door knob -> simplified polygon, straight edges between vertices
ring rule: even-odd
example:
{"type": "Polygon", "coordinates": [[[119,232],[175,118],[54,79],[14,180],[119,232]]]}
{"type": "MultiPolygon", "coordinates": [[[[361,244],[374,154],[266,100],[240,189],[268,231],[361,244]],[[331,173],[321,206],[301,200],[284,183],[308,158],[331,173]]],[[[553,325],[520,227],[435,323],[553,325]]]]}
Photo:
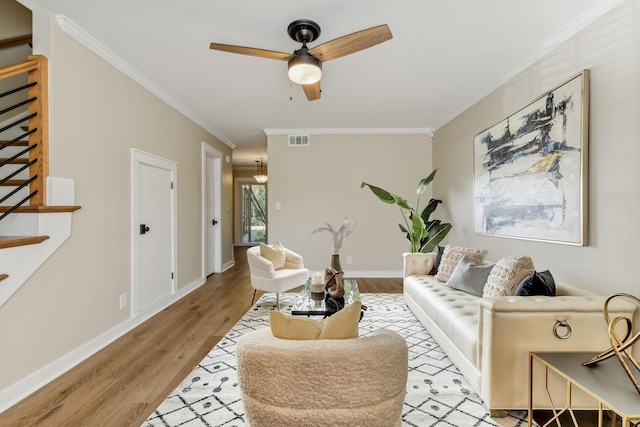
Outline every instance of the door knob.
{"type": "Polygon", "coordinates": [[[150,231],[150,228],[144,224],[140,224],[140,234],[145,234],[150,231]]]}
{"type": "Polygon", "coordinates": [[[212,225],[214,225],[214,226],[219,222],[217,220],[213,219],[212,221],[212,225]]]}

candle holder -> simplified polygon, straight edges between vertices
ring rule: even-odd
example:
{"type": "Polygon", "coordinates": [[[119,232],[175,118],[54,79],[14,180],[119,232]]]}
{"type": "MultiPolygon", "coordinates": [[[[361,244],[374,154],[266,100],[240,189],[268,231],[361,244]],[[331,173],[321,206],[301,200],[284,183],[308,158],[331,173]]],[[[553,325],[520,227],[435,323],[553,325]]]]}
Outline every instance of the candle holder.
{"type": "Polygon", "coordinates": [[[310,286],[311,299],[315,301],[320,301],[324,300],[325,294],[325,284],[323,280],[323,275],[320,271],[312,274],[312,280],[310,286]]]}

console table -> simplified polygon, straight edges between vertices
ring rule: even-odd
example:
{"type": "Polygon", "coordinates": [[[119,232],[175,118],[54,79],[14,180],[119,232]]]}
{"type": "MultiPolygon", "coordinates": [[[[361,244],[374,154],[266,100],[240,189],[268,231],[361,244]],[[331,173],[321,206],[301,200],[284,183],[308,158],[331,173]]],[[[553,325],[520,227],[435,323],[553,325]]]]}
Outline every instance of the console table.
{"type": "Polygon", "coordinates": [[[548,387],[549,372],[553,373],[566,381],[566,406],[558,411],[552,400],[552,395],[548,393],[553,416],[544,426],[550,425],[554,420],[556,425],[560,426],[559,416],[568,411],[575,427],[578,427],[572,404],[572,391],[574,387],[579,388],[598,402],[598,427],[603,427],[603,408],[611,411],[613,416],[612,425],[616,425],[616,416],[621,417],[621,427],[640,426],[640,395],[636,390],[616,358],[611,358],[601,362],[592,367],[586,367],[581,364],[592,357],[595,353],[573,352],[531,352],[529,363],[529,406],[528,419],[529,427],[533,426],[533,380],[534,364],[539,364],[544,368],[545,382],[545,387],[548,387]]]}

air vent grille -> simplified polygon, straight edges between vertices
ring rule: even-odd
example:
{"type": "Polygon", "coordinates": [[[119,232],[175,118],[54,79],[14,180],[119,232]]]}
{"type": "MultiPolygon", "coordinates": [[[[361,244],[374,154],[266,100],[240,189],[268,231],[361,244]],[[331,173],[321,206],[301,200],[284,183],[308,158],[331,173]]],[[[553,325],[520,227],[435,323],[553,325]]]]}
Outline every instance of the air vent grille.
{"type": "Polygon", "coordinates": [[[309,146],[309,135],[289,135],[288,144],[290,146],[294,146],[298,147],[305,146],[309,146]]]}

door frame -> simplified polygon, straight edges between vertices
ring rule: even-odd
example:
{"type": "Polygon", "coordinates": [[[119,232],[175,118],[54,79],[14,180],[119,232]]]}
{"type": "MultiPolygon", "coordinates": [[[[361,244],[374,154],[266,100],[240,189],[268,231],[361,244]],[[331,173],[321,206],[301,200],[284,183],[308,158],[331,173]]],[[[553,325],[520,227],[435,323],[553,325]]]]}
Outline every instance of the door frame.
{"type": "Polygon", "coordinates": [[[177,163],[173,161],[132,147],[131,152],[131,246],[131,289],[130,314],[132,318],[141,314],[139,293],[140,283],[139,229],[140,221],[140,196],[139,187],[140,181],[139,166],[142,164],[163,169],[170,172],[173,185],[173,190],[171,194],[171,255],[173,274],[171,295],[175,294],[177,290],[178,267],[177,256],[177,163]]]}
{"type": "Polygon", "coordinates": [[[214,245],[215,249],[214,260],[214,273],[222,273],[222,232],[224,225],[224,220],[222,216],[222,199],[221,195],[222,189],[222,163],[223,153],[216,149],[206,142],[202,142],[201,161],[201,187],[202,191],[201,195],[202,211],[202,258],[201,262],[202,266],[202,277],[206,279],[207,275],[207,258],[206,231],[208,226],[207,213],[207,191],[208,187],[206,178],[207,176],[207,159],[210,158],[214,160],[214,167],[213,176],[215,177],[214,188],[215,195],[214,200],[214,215],[218,221],[217,228],[214,237],[214,245]]]}

